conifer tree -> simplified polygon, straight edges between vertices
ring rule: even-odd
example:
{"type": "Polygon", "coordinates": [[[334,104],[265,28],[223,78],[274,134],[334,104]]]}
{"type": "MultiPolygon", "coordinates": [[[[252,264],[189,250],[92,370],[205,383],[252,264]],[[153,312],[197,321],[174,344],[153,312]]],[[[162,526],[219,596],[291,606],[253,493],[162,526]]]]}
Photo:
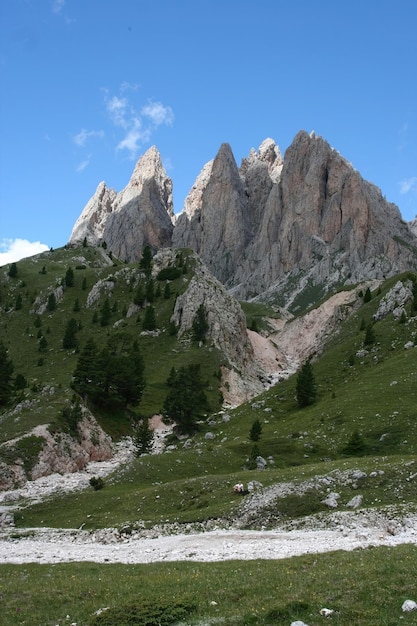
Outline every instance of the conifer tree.
{"type": "Polygon", "coordinates": [[[209,328],[206,310],[204,304],[200,304],[199,308],[198,308],[192,324],[193,338],[196,342],[204,342],[209,328]]]}
{"type": "Polygon", "coordinates": [[[311,405],[315,402],[317,395],[315,380],[310,360],[307,360],[301,368],[298,374],[296,384],[296,395],[298,406],[301,408],[311,405]]]}
{"type": "Polygon", "coordinates": [[[14,370],[14,366],[12,361],[9,357],[7,347],[0,341],[0,406],[7,404],[11,396],[12,390],[12,375],[14,370]]]}
{"type": "Polygon", "coordinates": [[[64,335],[62,344],[64,349],[72,349],[77,347],[77,339],[76,335],[78,330],[78,324],[76,318],[71,318],[67,323],[64,335]]]}
{"type": "Polygon", "coordinates": [[[152,331],[156,329],[156,321],[155,310],[153,306],[152,305],[148,305],[145,310],[145,312],[142,326],[143,330],[148,331],[152,331]]]}
{"type": "Polygon", "coordinates": [[[259,419],[257,419],[253,422],[252,426],[250,430],[249,437],[251,441],[255,442],[259,441],[260,438],[262,433],[262,425],[259,419]]]}
{"type": "Polygon", "coordinates": [[[208,408],[208,404],[207,397],[204,390],[206,386],[201,377],[200,368],[199,364],[192,364],[186,367],[182,367],[177,371],[171,370],[169,378],[169,390],[164,403],[164,413],[167,418],[175,422],[179,432],[189,434],[193,432],[197,429],[197,422],[203,414],[208,408]]]}

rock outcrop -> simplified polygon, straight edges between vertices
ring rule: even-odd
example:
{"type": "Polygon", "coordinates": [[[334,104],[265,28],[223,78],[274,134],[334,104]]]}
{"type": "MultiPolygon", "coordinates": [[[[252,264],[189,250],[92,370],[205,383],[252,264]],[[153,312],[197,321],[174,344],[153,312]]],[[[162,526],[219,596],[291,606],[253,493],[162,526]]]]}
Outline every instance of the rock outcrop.
{"type": "Polygon", "coordinates": [[[128,186],[118,194],[101,183],[74,227],[70,242],[77,242],[85,238],[92,243],[106,242],[109,250],[124,261],[140,259],[144,245],[150,245],[154,250],[166,247],[188,247],[197,252],[210,271],[237,298],[269,301],[298,312],[339,285],[354,284],[368,280],[380,280],[405,270],[417,268],[417,235],[411,226],[402,220],[398,208],[385,200],[378,188],[363,179],[353,167],[321,137],[301,131],[287,150],[283,160],[278,147],[272,139],[266,139],[256,152],[253,148],[238,168],[229,144],[223,144],[215,158],[204,166],[186,200],[183,211],[174,218],[172,203],[172,183],[164,171],[158,151],[153,146],[138,162],[128,186]]]}
{"type": "Polygon", "coordinates": [[[162,163],[158,150],[153,146],[139,159],[128,184],[120,193],[108,189],[104,183],[100,183],[95,194],[87,204],[71,232],[70,243],[78,243],[86,237],[88,242],[94,244],[106,243],[108,249],[118,258],[128,261],[134,261],[140,259],[144,247],[148,245],[154,250],[171,245],[173,225],[172,182],[167,175],[162,163]]]}
{"type": "Polygon", "coordinates": [[[277,147],[271,139],[264,142],[257,153],[252,150],[248,158],[243,161],[237,178],[230,150],[221,147],[211,170],[203,169],[204,177],[195,185],[200,191],[192,196],[193,207],[189,199],[185,210],[178,218],[173,237],[174,246],[187,245],[194,248],[215,275],[240,299],[260,298],[298,309],[299,303],[310,297],[312,302],[336,285],[351,284],[370,279],[382,279],[417,265],[417,239],[403,220],[397,207],[384,199],[379,189],[364,180],[354,168],[322,138],[302,131],[295,138],[282,161],[277,147]],[[218,169],[232,173],[219,179],[214,172],[215,162],[218,169]],[[235,243],[230,246],[226,234],[235,230],[235,243]],[[225,258],[233,260],[226,269],[225,258]],[[221,253],[215,254],[216,247],[221,253]]]}

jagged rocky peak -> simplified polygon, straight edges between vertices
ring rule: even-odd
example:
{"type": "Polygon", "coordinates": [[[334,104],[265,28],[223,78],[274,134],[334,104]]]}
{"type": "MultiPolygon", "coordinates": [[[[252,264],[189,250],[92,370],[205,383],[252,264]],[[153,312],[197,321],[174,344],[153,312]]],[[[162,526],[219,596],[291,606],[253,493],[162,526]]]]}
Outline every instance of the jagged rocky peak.
{"type": "Polygon", "coordinates": [[[155,250],[170,245],[173,227],[172,181],[167,175],[157,148],[153,145],[138,161],[127,186],[120,193],[107,189],[105,183],[101,183],[94,195],[85,207],[75,225],[70,238],[70,243],[77,243],[87,237],[88,242],[98,244],[105,241],[108,249],[117,257],[127,261],[138,260],[141,256],[144,246],[148,245],[155,250]]]}
{"type": "Polygon", "coordinates": [[[214,160],[204,167],[186,201],[187,210],[182,212],[177,220],[173,235],[173,246],[178,247],[190,247],[198,253],[211,271],[221,282],[226,283],[233,276],[240,257],[248,241],[250,226],[248,212],[248,204],[244,186],[229,143],[223,143],[214,160]]]}
{"type": "Polygon", "coordinates": [[[283,158],[280,150],[273,139],[267,137],[261,144],[257,153],[253,147],[249,153],[248,157],[243,159],[240,167],[240,171],[243,176],[247,176],[248,170],[252,167],[257,167],[261,164],[266,164],[268,169],[268,174],[274,182],[278,182],[283,166],[283,158]]]}
{"type": "Polygon", "coordinates": [[[103,238],[104,229],[108,215],[111,213],[113,205],[117,195],[116,191],[107,187],[105,181],[99,183],[95,193],[91,199],[90,199],[77,220],[72,230],[70,238],[70,243],[77,243],[83,241],[85,237],[90,244],[95,244],[103,238]]]}

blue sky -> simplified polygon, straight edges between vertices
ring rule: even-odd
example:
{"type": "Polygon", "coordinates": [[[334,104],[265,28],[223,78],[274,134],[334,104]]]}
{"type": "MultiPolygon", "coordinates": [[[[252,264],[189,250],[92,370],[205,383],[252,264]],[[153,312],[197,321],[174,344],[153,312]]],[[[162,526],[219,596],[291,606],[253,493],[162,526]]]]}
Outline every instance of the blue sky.
{"type": "Polygon", "coordinates": [[[322,136],[399,207],[404,219],[413,220],[417,212],[417,2],[413,0],[251,0],[213,0],[209,3],[194,0],[0,0],[0,265],[49,247],[60,247],[68,241],[74,223],[101,180],[119,192],[127,184],[137,159],[152,145],[157,145],[169,176],[173,179],[175,212],[182,210],[183,201],[204,164],[214,157],[223,141],[231,144],[237,163],[267,137],[272,137],[284,152],[300,129],[322,136]]]}

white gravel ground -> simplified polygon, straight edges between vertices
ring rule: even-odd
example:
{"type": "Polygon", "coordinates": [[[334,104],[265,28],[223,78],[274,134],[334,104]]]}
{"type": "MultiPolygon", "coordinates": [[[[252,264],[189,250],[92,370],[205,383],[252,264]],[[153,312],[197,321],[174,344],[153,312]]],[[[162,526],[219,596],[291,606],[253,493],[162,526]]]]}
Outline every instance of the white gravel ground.
{"type": "MultiPolygon", "coordinates": [[[[57,563],[75,561],[88,561],[102,563],[147,563],[165,561],[221,561],[225,560],[278,559],[311,553],[320,553],[337,550],[350,550],[372,546],[393,546],[401,544],[417,544],[417,514],[411,513],[394,520],[371,510],[328,514],[325,528],[314,520],[309,522],[304,529],[296,528],[287,530],[257,531],[234,529],[217,529],[207,532],[171,535],[139,532],[126,536],[113,529],[95,531],[52,529],[15,529],[11,527],[0,529],[0,563],[57,563]]],[[[130,458],[132,450],[128,442],[122,442],[113,460],[107,462],[90,464],[86,471],[63,476],[57,474],[29,482],[22,489],[0,493],[0,512],[13,511],[18,501],[39,501],[44,497],[53,493],[87,488],[90,476],[105,476],[130,458]]]]}
{"type": "Polygon", "coordinates": [[[113,543],[98,540],[97,535],[79,531],[65,531],[49,529],[36,529],[34,537],[20,538],[3,537],[0,541],[0,563],[58,563],[74,561],[88,561],[100,563],[149,563],[165,561],[211,561],[265,559],[280,559],[310,553],[320,553],[337,550],[350,550],[372,546],[393,546],[406,543],[417,545],[417,532],[415,524],[413,528],[404,528],[394,536],[379,529],[332,530],[280,531],[215,531],[197,534],[162,536],[154,538],[123,539],[113,543]]]}

